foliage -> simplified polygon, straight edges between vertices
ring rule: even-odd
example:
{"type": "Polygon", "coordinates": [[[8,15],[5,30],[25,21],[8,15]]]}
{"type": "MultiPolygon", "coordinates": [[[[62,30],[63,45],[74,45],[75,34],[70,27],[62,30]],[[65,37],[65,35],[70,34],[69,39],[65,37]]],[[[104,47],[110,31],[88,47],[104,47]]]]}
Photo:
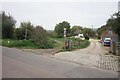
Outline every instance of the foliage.
{"type": "MultiPolygon", "coordinates": [[[[53,48],[54,46],[53,42],[54,43],[53,41],[49,41],[45,43],[40,45],[37,45],[33,42],[35,41],[29,40],[19,40],[7,39],[3,39],[2,41],[2,45],[7,47],[11,47],[24,48],[43,48],[41,49],[53,48]]],[[[1,46],[1,42],[0,44],[1,46]]]]}
{"type": "Polygon", "coordinates": [[[34,45],[33,41],[29,40],[15,40],[7,39],[3,39],[2,41],[2,45],[8,47],[15,47],[22,48],[20,47],[24,48],[22,47],[29,48],[35,48],[35,43],[34,45]]]}
{"type": "MultiPolygon", "coordinates": [[[[71,41],[72,45],[71,48],[72,46],[72,50],[76,49],[80,49],[88,47],[90,43],[89,40],[82,40],[78,38],[70,38],[66,40],[71,41]]],[[[69,49],[68,48],[68,50],[69,50],[69,49]]]]}
{"type": "Polygon", "coordinates": [[[2,38],[10,38],[10,39],[14,37],[14,27],[16,22],[14,18],[12,16],[4,14],[6,13],[4,12],[2,12],[1,14],[0,12],[0,16],[2,14],[2,38]]]}
{"type": "Polygon", "coordinates": [[[100,40],[100,35],[105,31],[107,30],[108,26],[104,25],[102,26],[100,26],[102,27],[97,29],[98,37],[100,40]]]}
{"type": "Polygon", "coordinates": [[[62,22],[58,24],[56,24],[54,31],[56,33],[57,37],[61,37],[59,38],[63,37],[64,33],[64,28],[66,28],[66,35],[69,36],[70,34],[70,23],[69,23],[65,21],[62,22]]]}
{"type": "Polygon", "coordinates": [[[90,43],[88,40],[81,40],[81,44],[78,46],[73,47],[73,49],[80,49],[88,47],[90,43]]]}
{"type": "Polygon", "coordinates": [[[15,38],[18,39],[22,39],[20,40],[25,39],[31,39],[32,37],[32,36],[34,29],[33,24],[32,26],[31,22],[21,22],[20,28],[16,28],[15,31],[15,38]],[[26,37],[25,36],[26,33],[26,37]],[[26,31],[27,31],[28,32],[26,32],[26,31]]]}
{"type": "Polygon", "coordinates": [[[37,27],[34,29],[32,40],[37,44],[35,45],[42,45],[46,43],[47,42],[47,38],[46,31],[42,28],[44,27],[39,26],[35,26],[37,27]]]}
{"type": "Polygon", "coordinates": [[[116,17],[114,18],[112,18],[112,29],[116,32],[114,33],[118,34],[120,40],[120,10],[119,12],[112,15],[116,17]]]}
{"type": "Polygon", "coordinates": [[[88,40],[89,40],[89,36],[88,35],[84,35],[85,39],[88,40]]]}
{"type": "MultiPolygon", "coordinates": [[[[15,24],[16,22],[12,16],[4,14],[6,13],[4,12],[2,13],[0,13],[2,15],[2,19],[3,21],[4,22],[0,23],[1,24],[3,28],[2,29],[2,33],[3,33],[2,35],[4,39],[2,41],[2,45],[4,46],[11,47],[28,48],[44,48],[42,49],[49,48],[54,48],[59,46],[63,46],[64,44],[64,37],[63,39],[64,32],[64,28],[66,28],[66,33],[67,37],[70,37],[70,35],[74,35],[80,33],[81,33],[80,30],[85,33],[89,34],[89,36],[91,36],[90,34],[92,31],[86,29],[86,27],[84,31],[83,28],[79,26],[72,26],[74,27],[70,29],[70,23],[69,23],[66,21],[64,21],[58,24],[56,24],[54,31],[50,32],[51,33],[46,32],[42,26],[38,26],[34,27],[31,22],[21,22],[20,26],[18,27],[20,28],[15,28],[15,24]],[[52,37],[52,39],[49,39],[49,37],[52,37]]],[[[78,42],[80,40],[76,39],[72,39],[78,42]]],[[[1,30],[1,26],[0,28],[1,30]]]]}
{"type": "Polygon", "coordinates": [[[44,43],[40,45],[36,45],[39,46],[37,48],[47,49],[50,48],[54,48],[55,46],[55,41],[49,40],[44,43]]]}
{"type": "Polygon", "coordinates": [[[52,31],[45,31],[47,32],[47,36],[52,38],[56,38],[57,36],[57,35],[54,31],[50,30],[52,31]]]}
{"type": "Polygon", "coordinates": [[[89,28],[84,28],[83,31],[84,36],[88,41],[89,39],[89,37],[95,37],[96,33],[96,32],[89,28]]]}
{"type": "Polygon", "coordinates": [[[83,28],[80,26],[73,26],[71,29],[71,35],[74,36],[80,34],[78,33],[82,33],[83,28]]]}

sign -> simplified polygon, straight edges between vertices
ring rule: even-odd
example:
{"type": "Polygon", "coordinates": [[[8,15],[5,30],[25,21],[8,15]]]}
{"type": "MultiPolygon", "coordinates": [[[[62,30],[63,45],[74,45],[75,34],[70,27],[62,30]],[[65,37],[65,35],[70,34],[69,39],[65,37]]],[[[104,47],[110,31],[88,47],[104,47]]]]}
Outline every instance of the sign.
{"type": "Polygon", "coordinates": [[[64,28],[64,37],[66,37],[66,28],[64,28]]]}
{"type": "Polygon", "coordinates": [[[66,37],[66,35],[63,36],[66,37]]]}

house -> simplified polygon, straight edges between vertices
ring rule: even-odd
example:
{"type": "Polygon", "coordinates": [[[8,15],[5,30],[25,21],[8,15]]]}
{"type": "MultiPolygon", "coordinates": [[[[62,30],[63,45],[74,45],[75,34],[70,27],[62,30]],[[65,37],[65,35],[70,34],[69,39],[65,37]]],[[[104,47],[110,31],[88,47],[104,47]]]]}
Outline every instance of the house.
{"type": "Polygon", "coordinates": [[[83,40],[85,39],[83,34],[79,34],[73,37],[78,38],[79,38],[83,40]]]}
{"type": "Polygon", "coordinates": [[[108,28],[106,31],[101,34],[101,38],[102,42],[105,38],[111,38],[112,40],[112,42],[117,42],[118,40],[118,35],[116,34],[115,33],[111,28],[108,28]]]}

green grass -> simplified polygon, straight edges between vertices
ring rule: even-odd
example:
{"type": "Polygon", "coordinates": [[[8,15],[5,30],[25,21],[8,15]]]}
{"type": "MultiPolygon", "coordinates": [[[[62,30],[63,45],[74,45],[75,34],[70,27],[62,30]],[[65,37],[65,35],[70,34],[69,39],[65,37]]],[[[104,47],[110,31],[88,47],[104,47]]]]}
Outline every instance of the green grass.
{"type": "MultiPolygon", "coordinates": [[[[45,43],[40,45],[36,45],[32,40],[19,40],[5,39],[0,39],[0,46],[2,44],[3,46],[10,47],[23,48],[27,49],[25,48],[30,49],[36,49],[40,48],[44,49],[53,48],[58,50],[59,51],[65,51],[64,48],[64,38],[54,38],[48,37],[48,41],[45,43]]],[[[72,46],[72,50],[78,49],[85,48],[88,46],[89,46],[90,42],[87,40],[83,40],[72,38],[68,38],[66,39],[71,41],[72,39],[72,42],[76,42],[76,43],[80,42],[80,45],[78,46],[72,46]]]]}
{"type": "Polygon", "coordinates": [[[54,42],[53,45],[54,43],[54,49],[56,49],[60,51],[64,45],[64,38],[53,38],[49,37],[48,39],[54,42]]]}
{"type": "Polygon", "coordinates": [[[54,46],[55,42],[56,41],[50,40],[47,41],[47,42],[40,45],[36,45],[34,41],[30,40],[20,40],[6,39],[2,39],[1,43],[0,44],[4,45],[2,46],[11,47],[21,48],[34,49],[39,49],[39,48],[43,49],[54,48],[55,44],[54,46]]]}
{"type": "Polygon", "coordinates": [[[2,45],[7,47],[11,47],[24,48],[36,48],[36,45],[30,40],[17,40],[7,39],[3,39],[2,41],[2,45]]]}

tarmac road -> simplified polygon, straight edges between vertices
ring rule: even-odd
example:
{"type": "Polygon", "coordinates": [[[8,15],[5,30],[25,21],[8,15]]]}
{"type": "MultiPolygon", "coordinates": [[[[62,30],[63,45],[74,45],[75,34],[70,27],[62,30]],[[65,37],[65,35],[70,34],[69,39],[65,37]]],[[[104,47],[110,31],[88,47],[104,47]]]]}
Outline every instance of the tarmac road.
{"type": "Polygon", "coordinates": [[[62,61],[54,59],[44,56],[38,55],[28,52],[23,51],[13,48],[2,47],[2,77],[5,78],[117,78],[118,76],[117,72],[113,72],[105,70],[98,69],[76,64],[74,63],[62,61]]]}
{"type": "Polygon", "coordinates": [[[2,77],[2,46],[0,46],[0,80],[2,77]]]}

